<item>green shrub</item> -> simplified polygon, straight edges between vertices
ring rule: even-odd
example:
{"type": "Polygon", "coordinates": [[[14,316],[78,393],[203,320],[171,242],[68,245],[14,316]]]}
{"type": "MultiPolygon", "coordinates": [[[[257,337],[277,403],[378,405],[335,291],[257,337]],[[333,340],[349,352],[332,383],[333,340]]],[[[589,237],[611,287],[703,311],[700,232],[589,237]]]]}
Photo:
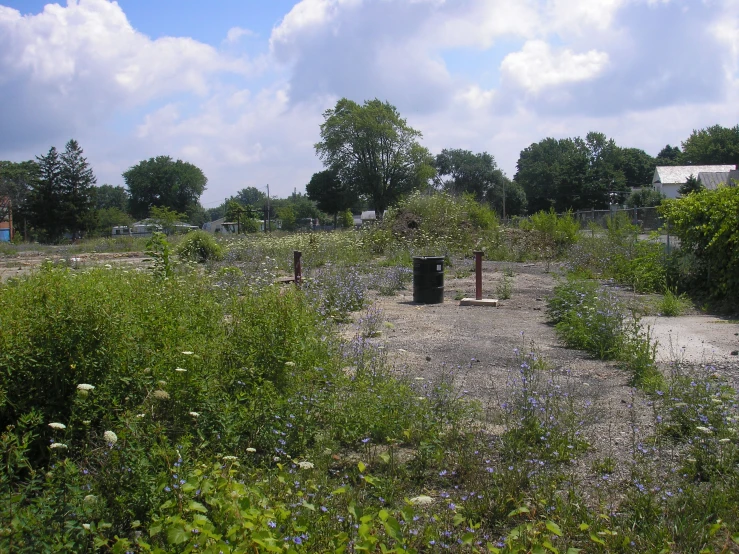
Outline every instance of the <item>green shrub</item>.
{"type": "Polygon", "coordinates": [[[678,236],[680,243],[680,256],[689,262],[683,274],[686,286],[704,293],[712,299],[736,305],[739,297],[739,250],[736,246],[739,242],[739,187],[723,187],[716,190],[707,190],[693,193],[679,199],[667,200],[658,209],[670,226],[671,232],[678,236]]]}
{"type": "Polygon", "coordinates": [[[223,248],[218,244],[213,236],[205,231],[198,230],[188,233],[176,248],[176,252],[180,257],[184,259],[201,263],[208,261],[216,261],[223,258],[223,248]]]}
{"type": "Polygon", "coordinates": [[[541,211],[531,215],[529,219],[521,220],[520,224],[521,228],[528,230],[534,230],[542,233],[553,242],[557,249],[558,253],[564,252],[568,247],[577,242],[579,237],[580,225],[570,212],[561,215],[557,215],[552,208],[549,212],[541,211]]]}

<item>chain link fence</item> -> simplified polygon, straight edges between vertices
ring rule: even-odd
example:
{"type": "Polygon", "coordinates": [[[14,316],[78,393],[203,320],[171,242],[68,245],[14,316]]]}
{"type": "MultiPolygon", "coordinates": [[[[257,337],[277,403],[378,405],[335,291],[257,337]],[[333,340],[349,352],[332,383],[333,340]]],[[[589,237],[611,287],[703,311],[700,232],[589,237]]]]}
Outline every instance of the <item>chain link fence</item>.
{"type": "Polygon", "coordinates": [[[644,234],[653,231],[657,231],[663,228],[664,222],[658,213],[656,207],[648,207],[646,208],[629,208],[606,210],[586,210],[574,212],[573,215],[580,223],[583,228],[587,228],[590,223],[594,223],[599,226],[606,227],[608,223],[609,219],[613,218],[622,213],[628,217],[632,224],[637,225],[644,234]]]}

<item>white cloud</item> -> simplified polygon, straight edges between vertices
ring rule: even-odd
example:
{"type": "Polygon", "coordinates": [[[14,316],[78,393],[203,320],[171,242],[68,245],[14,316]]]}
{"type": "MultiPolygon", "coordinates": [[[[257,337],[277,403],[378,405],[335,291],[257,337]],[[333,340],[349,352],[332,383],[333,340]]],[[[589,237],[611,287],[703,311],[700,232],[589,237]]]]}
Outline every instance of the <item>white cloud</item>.
{"type": "Polygon", "coordinates": [[[555,53],[545,41],[536,40],[526,42],[521,51],[507,55],[501,64],[501,72],[504,78],[517,84],[533,94],[549,87],[589,80],[599,75],[607,65],[609,58],[608,53],[592,50],[579,55],[566,48],[555,53]]]}
{"type": "Polygon", "coordinates": [[[243,37],[254,37],[258,35],[255,32],[249,29],[238,27],[233,27],[228,30],[225,42],[230,44],[234,44],[238,42],[243,37]]]}

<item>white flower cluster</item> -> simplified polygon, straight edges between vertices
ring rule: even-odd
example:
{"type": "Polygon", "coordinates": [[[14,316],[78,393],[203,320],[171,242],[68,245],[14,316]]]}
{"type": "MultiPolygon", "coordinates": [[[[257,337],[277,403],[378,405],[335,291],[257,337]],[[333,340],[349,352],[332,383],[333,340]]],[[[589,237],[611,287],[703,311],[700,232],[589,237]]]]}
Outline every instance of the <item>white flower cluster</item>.
{"type": "Polygon", "coordinates": [[[409,502],[414,505],[424,506],[432,504],[435,500],[431,497],[426,495],[420,495],[410,499],[409,502]]]}
{"type": "Polygon", "coordinates": [[[297,464],[300,469],[312,469],[314,468],[314,464],[308,461],[301,461],[297,463],[297,464]]]}
{"type": "Polygon", "coordinates": [[[115,432],[108,430],[109,431],[105,431],[103,436],[105,440],[108,444],[113,445],[117,442],[118,438],[115,432]]]}
{"type": "Polygon", "coordinates": [[[50,427],[57,430],[62,430],[66,428],[66,425],[57,422],[53,422],[48,424],[49,426],[50,427]]]}

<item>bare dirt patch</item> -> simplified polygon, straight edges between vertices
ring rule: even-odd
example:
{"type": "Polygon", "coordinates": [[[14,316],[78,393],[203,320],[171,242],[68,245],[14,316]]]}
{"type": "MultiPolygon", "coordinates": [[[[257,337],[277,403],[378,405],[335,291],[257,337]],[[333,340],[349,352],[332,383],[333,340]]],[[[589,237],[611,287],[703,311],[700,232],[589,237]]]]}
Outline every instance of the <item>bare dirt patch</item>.
{"type": "MultiPolygon", "coordinates": [[[[536,352],[547,359],[555,373],[562,375],[579,402],[589,407],[584,430],[593,449],[576,462],[578,478],[595,486],[598,478],[590,468],[596,460],[610,457],[618,462],[613,479],[629,479],[629,461],[634,459],[633,450],[642,438],[653,433],[653,412],[650,399],[629,385],[629,374],[617,367],[616,363],[593,359],[584,352],[565,348],[559,344],[554,329],[546,320],[546,301],[556,283],[555,274],[546,272],[543,264],[483,262],[483,297],[494,298],[497,285],[504,279],[504,271],[513,271],[511,299],[500,301],[499,308],[460,306],[455,297],[474,296],[475,285],[474,274],[464,275],[458,270],[446,270],[444,304],[420,305],[413,303],[411,287],[392,297],[377,297],[376,301],[391,328],[384,329],[381,339],[389,357],[398,369],[425,379],[436,379],[451,373],[455,384],[463,394],[480,402],[485,410],[490,428],[495,429],[495,414],[509,384],[511,373],[518,369],[513,349],[536,352]]],[[[695,315],[675,318],[651,317],[645,319],[659,342],[658,358],[662,370],[667,374],[676,360],[698,364],[711,364],[711,370],[726,378],[735,388],[739,383],[738,359],[730,353],[739,347],[739,324],[709,316],[695,315]]]]}

